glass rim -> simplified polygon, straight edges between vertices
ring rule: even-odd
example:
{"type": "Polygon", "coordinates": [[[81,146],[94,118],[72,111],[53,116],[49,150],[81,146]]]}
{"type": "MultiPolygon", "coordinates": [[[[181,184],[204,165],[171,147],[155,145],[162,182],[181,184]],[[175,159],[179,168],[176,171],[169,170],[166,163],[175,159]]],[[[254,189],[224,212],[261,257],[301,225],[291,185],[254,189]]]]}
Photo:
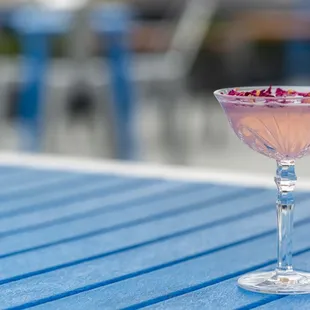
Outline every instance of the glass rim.
{"type": "MultiPolygon", "coordinates": [[[[235,89],[246,91],[247,90],[251,91],[256,90],[266,89],[270,86],[246,86],[244,87],[230,87],[218,89],[213,92],[214,96],[219,97],[221,97],[227,99],[242,99],[243,102],[247,102],[247,101],[252,104],[255,104],[257,100],[258,102],[256,103],[261,103],[261,101],[267,100],[271,103],[275,100],[293,100],[300,101],[305,99],[309,99],[310,101],[310,97],[306,97],[298,95],[292,96],[278,96],[273,97],[261,96],[242,96],[230,95],[224,92],[235,89]]],[[[273,85],[274,88],[291,89],[293,89],[299,91],[307,89],[309,93],[310,91],[310,86],[293,86],[273,85]]],[[[284,104],[289,106],[289,103],[284,104]]],[[[274,103],[279,103],[280,105],[279,101],[274,103]]]]}

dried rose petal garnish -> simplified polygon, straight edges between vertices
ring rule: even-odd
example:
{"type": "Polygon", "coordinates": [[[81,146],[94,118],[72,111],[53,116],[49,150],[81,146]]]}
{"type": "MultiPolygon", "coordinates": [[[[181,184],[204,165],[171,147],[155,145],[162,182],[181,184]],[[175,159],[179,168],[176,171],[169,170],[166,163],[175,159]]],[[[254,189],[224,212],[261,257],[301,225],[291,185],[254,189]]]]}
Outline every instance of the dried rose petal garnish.
{"type": "Polygon", "coordinates": [[[228,92],[228,95],[234,96],[255,97],[293,97],[295,96],[310,97],[310,92],[298,92],[294,90],[285,90],[280,88],[276,88],[275,92],[270,85],[268,89],[255,90],[249,91],[241,91],[240,92],[238,88],[233,89],[228,92]]]}

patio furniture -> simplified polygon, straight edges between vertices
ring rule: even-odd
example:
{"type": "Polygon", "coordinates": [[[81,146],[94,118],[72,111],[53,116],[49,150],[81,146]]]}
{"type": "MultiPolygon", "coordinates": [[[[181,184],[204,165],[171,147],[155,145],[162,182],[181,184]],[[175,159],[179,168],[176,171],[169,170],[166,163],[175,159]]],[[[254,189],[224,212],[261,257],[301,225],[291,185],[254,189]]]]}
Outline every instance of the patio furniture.
{"type": "MultiPolygon", "coordinates": [[[[19,103],[19,109],[21,120],[21,129],[23,149],[34,151],[39,151],[42,147],[42,137],[44,118],[44,111],[48,110],[56,118],[64,112],[64,105],[60,109],[60,104],[66,105],[67,94],[64,88],[68,89],[72,80],[68,79],[68,73],[64,77],[57,72],[52,88],[54,89],[61,84],[63,88],[55,95],[52,90],[50,98],[59,102],[48,102],[48,106],[44,106],[48,71],[48,67],[50,58],[48,45],[50,36],[54,34],[63,34],[69,31],[72,24],[73,12],[66,10],[60,10],[52,9],[41,6],[23,6],[14,12],[11,24],[19,35],[22,43],[24,57],[22,67],[22,88],[19,103]],[[49,107],[54,104],[56,108],[49,107]],[[61,79],[62,83],[56,80],[61,79]]],[[[131,122],[126,119],[130,117],[133,101],[129,84],[129,76],[124,66],[122,60],[127,55],[124,44],[117,41],[125,37],[124,31],[128,23],[127,11],[123,5],[110,5],[99,7],[95,14],[100,14],[99,18],[100,22],[95,24],[100,32],[108,38],[112,33],[113,38],[109,44],[110,57],[111,83],[114,94],[115,113],[111,116],[115,118],[113,123],[116,124],[115,137],[118,146],[117,157],[130,160],[132,151],[131,146],[132,134],[128,127],[131,122]]],[[[74,73],[72,67],[68,70],[69,76],[74,73]]],[[[101,80],[105,78],[103,73],[101,80]]]]}
{"type": "MultiPolygon", "coordinates": [[[[0,302],[2,308],[23,309],[33,307],[37,309],[81,310],[88,309],[138,309],[146,307],[153,309],[250,309],[260,306],[260,309],[305,309],[309,302],[309,296],[280,296],[249,293],[239,289],[236,284],[237,276],[253,270],[272,267],[276,261],[274,248],[275,239],[274,185],[269,178],[213,171],[89,161],[85,160],[5,154],[0,154],[1,243],[1,279],[0,302]]],[[[296,265],[310,271],[309,210],[310,190],[309,184],[300,182],[296,217],[294,250],[296,265]]]]}

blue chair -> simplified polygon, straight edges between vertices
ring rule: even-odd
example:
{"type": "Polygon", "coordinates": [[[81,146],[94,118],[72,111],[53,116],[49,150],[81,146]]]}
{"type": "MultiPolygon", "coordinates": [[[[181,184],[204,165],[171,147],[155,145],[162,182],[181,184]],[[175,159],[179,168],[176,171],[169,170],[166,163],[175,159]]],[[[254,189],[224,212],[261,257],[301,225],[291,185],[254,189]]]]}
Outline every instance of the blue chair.
{"type": "MultiPolygon", "coordinates": [[[[61,11],[54,11],[34,6],[23,6],[12,15],[11,24],[20,37],[23,54],[22,68],[21,72],[23,81],[19,101],[19,112],[21,123],[21,135],[22,149],[30,151],[39,151],[41,147],[41,136],[43,129],[43,109],[42,105],[49,60],[49,40],[51,35],[67,33],[71,24],[72,13],[61,11]]],[[[114,98],[114,109],[115,137],[117,144],[117,156],[121,159],[132,159],[135,155],[133,120],[133,94],[129,71],[130,56],[127,39],[130,20],[130,13],[125,5],[108,4],[101,7],[91,17],[93,21],[94,29],[104,36],[108,43],[108,52],[111,75],[111,82],[114,98]]]]}
{"type": "Polygon", "coordinates": [[[110,78],[114,100],[113,110],[114,114],[114,127],[117,145],[117,152],[119,159],[131,160],[136,158],[137,154],[137,144],[135,130],[135,123],[134,119],[135,113],[135,96],[133,88],[133,81],[130,70],[131,55],[128,40],[131,29],[130,23],[132,19],[130,9],[125,4],[109,4],[100,6],[93,14],[92,19],[92,25],[95,31],[102,35],[105,40],[105,44],[107,47],[110,69],[110,78]]]}
{"type": "Polygon", "coordinates": [[[20,136],[22,149],[28,151],[39,151],[41,148],[41,136],[43,129],[43,117],[42,108],[43,96],[45,92],[45,86],[46,78],[50,56],[49,53],[49,42],[50,36],[67,32],[70,26],[71,13],[63,11],[54,11],[35,6],[22,6],[15,11],[12,15],[11,22],[11,26],[17,33],[20,39],[23,57],[22,58],[21,70],[22,82],[18,105],[18,109],[20,120],[20,136]]]}

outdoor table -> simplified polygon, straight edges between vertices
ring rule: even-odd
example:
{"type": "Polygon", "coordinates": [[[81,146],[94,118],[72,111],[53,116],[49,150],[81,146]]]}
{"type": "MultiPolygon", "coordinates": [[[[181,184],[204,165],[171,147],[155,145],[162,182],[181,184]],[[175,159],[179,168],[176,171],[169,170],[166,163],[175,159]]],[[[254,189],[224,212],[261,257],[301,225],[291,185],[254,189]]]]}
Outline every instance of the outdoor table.
{"type": "MultiPolygon", "coordinates": [[[[68,309],[72,310],[113,309],[251,309],[308,309],[310,300],[309,296],[274,296],[247,292],[237,287],[237,277],[247,272],[263,268],[273,268],[276,261],[276,227],[275,202],[276,190],[270,177],[210,170],[96,161],[59,157],[10,154],[0,154],[0,285],[0,309],[68,309]]],[[[310,183],[300,181],[298,188],[294,239],[295,265],[302,269],[310,270],[310,240],[309,236],[310,208],[310,183]]]]}

